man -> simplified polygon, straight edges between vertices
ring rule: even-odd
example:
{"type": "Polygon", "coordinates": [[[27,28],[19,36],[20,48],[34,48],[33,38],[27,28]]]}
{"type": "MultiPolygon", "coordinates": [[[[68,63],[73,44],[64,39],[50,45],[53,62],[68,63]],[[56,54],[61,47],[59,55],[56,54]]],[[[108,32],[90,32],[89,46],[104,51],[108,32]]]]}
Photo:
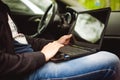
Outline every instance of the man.
{"type": "Polygon", "coordinates": [[[33,38],[25,37],[24,34],[18,33],[16,27],[16,26],[13,21],[10,14],[9,8],[0,0],[0,80],[24,80],[22,79],[29,80],[46,80],[44,79],[62,80],[64,79],[69,80],[113,80],[114,76],[119,74],[117,72],[120,64],[119,60],[117,56],[111,53],[103,51],[101,52],[96,53],[92,55],[74,59],[69,61],[58,63],[50,62],[50,59],[56,54],[59,49],[60,48],[69,43],[70,39],[72,36],[71,34],[69,35],[62,36],[61,38],[55,41],[45,40],[46,39],[33,38]]]}

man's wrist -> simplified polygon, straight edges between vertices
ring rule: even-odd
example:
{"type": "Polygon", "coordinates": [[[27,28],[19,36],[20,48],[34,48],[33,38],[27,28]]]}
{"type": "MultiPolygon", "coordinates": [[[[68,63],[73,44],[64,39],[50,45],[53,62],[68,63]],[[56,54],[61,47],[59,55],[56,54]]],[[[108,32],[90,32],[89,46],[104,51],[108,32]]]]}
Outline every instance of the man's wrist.
{"type": "Polygon", "coordinates": [[[50,57],[49,59],[43,52],[39,52],[42,53],[44,55],[45,59],[45,61],[49,61],[50,57]]]}

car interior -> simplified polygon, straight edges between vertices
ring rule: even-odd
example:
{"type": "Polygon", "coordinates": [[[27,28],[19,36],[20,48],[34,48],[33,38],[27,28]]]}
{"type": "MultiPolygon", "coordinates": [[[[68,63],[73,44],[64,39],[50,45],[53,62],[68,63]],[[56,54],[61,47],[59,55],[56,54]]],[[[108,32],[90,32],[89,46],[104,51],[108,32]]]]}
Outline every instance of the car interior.
{"type": "MultiPolygon", "coordinates": [[[[74,0],[71,0],[73,3],[68,0],[54,0],[51,5],[51,1],[49,4],[48,2],[47,8],[44,8],[43,12],[45,13],[43,14],[44,13],[38,14],[31,13],[33,12],[28,10],[21,12],[23,11],[19,9],[19,11],[14,9],[13,11],[13,7],[14,7],[16,3],[21,3],[14,0],[3,0],[10,8],[12,12],[12,16],[14,20],[14,21],[18,27],[19,31],[29,36],[34,37],[42,37],[48,39],[57,39],[61,36],[68,33],[69,30],[72,24],[75,20],[76,19],[76,15],[74,11],[72,10],[75,9],[81,11],[86,10],[86,11],[90,9],[81,8],[81,5],[78,5],[78,3],[75,3],[74,0]],[[14,2],[14,5],[12,5],[13,4],[14,2]],[[11,8],[11,4],[12,6],[11,8]]],[[[110,15],[107,28],[105,34],[102,45],[101,50],[103,50],[111,52],[119,56],[120,58],[120,21],[119,23],[120,17],[120,2],[114,2],[114,5],[118,5],[118,6],[117,10],[113,10],[112,7],[110,8],[112,9],[110,15]]],[[[40,2],[49,1],[47,0],[35,0],[38,1],[40,4],[40,2]]],[[[22,6],[23,9],[27,9],[25,8],[29,6],[26,3],[26,5],[28,6],[22,6]]],[[[30,0],[31,2],[37,5],[39,5],[33,2],[34,0],[30,0]]],[[[22,0],[17,0],[20,1],[24,1],[22,0]]],[[[17,7],[20,8],[20,6],[17,7]]],[[[81,1],[79,0],[77,1],[81,1]]]]}

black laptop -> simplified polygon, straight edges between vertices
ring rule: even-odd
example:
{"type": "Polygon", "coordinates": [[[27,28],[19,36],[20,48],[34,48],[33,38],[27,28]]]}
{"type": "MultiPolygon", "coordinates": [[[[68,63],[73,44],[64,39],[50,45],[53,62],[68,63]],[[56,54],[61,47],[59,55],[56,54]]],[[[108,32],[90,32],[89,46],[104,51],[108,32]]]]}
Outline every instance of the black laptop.
{"type": "Polygon", "coordinates": [[[56,55],[51,59],[51,61],[58,62],[64,61],[80,57],[85,56],[91,54],[92,54],[99,51],[101,47],[102,41],[104,37],[104,35],[107,25],[111,9],[109,7],[107,8],[98,9],[94,10],[90,10],[77,13],[77,17],[76,20],[74,24],[70,29],[68,34],[72,34],[73,35],[71,39],[70,44],[65,46],[61,48],[60,49],[56,55]]]}

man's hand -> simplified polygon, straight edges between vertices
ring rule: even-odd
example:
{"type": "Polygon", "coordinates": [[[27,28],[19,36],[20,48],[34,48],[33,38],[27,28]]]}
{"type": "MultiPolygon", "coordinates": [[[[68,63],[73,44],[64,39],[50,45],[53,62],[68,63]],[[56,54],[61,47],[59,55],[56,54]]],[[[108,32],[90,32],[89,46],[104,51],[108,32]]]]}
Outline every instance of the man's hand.
{"type": "Polygon", "coordinates": [[[70,40],[70,39],[72,36],[72,34],[68,34],[70,35],[65,35],[59,38],[57,41],[58,42],[61,44],[65,45],[69,44],[70,40]]]}
{"type": "Polygon", "coordinates": [[[68,35],[65,35],[61,37],[57,40],[53,42],[49,43],[43,47],[44,48],[40,51],[45,55],[46,61],[47,61],[53,57],[58,51],[59,49],[65,45],[69,44],[70,39],[72,36],[72,34],[68,35]]]}
{"type": "Polygon", "coordinates": [[[43,48],[41,51],[45,56],[47,62],[49,59],[50,59],[58,52],[59,48],[63,47],[64,45],[57,42],[57,41],[53,41],[55,42],[49,43],[45,46],[43,48]]]}

